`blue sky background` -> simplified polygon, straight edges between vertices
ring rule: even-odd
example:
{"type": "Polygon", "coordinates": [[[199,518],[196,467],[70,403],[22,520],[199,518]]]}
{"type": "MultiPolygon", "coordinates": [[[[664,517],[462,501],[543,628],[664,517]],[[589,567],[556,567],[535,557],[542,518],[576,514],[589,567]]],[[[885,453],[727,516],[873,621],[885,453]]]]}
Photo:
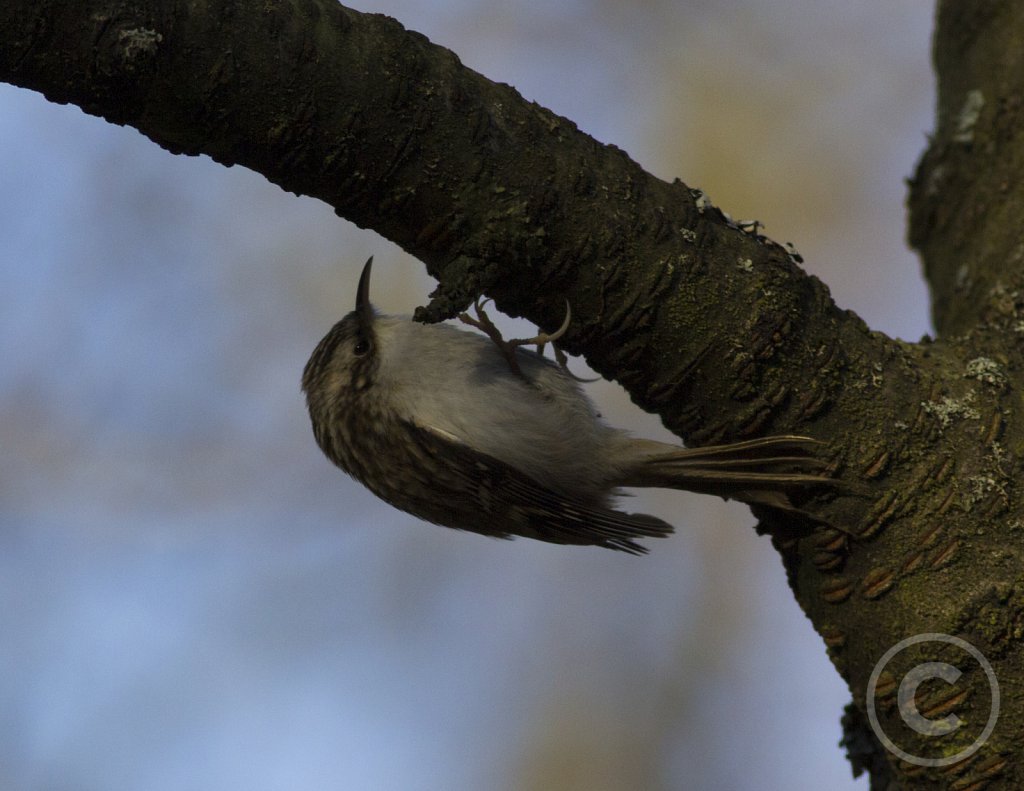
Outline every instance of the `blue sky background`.
{"type": "MultiPolygon", "coordinates": [[[[0,85],[0,635],[0,787],[14,790],[353,789],[860,789],[837,745],[846,690],[787,588],[781,565],[744,507],[680,493],[643,492],[629,504],[675,523],[679,532],[641,560],[600,550],[492,540],[425,525],[380,503],[324,460],[313,442],[298,383],[303,364],[319,338],[352,305],[359,266],[375,254],[374,301],[387,312],[409,312],[431,288],[421,266],[380,238],[340,220],[324,204],[284,193],[253,172],[168,154],[137,133],[0,85]]],[[[779,241],[792,241],[843,306],[857,311],[876,329],[914,341],[929,328],[918,264],[904,244],[904,186],[934,121],[927,4],[901,2],[861,7],[833,0],[517,3],[380,1],[357,7],[389,14],[456,51],[465,63],[565,116],[602,141],[619,145],[655,174],[703,188],[735,218],[757,217],[779,241]]],[[[670,437],[611,384],[589,386],[609,421],[651,437],[670,437]]]]}

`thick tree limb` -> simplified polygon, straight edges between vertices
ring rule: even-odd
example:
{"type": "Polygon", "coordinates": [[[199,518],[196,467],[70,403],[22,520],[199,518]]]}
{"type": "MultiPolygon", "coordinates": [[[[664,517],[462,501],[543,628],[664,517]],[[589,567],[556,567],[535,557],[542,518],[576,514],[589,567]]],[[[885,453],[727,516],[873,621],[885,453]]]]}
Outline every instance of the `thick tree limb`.
{"type": "MultiPolygon", "coordinates": [[[[871,333],[855,315],[836,309],[824,285],[802,271],[784,248],[731,222],[694,190],[647,175],[623,153],[580,133],[574,125],[462,66],[454,55],[384,17],[357,13],[324,0],[179,2],[87,0],[70,3],[10,0],[0,35],[0,78],[137,129],[167,149],[252,168],[287,190],[319,197],[351,221],[376,230],[425,262],[442,286],[422,318],[451,316],[483,290],[504,310],[553,328],[571,301],[574,319],[565,343],[690,441],[709,442],[786,430],[831,440],[837,471],[866,495],[820,496],[803,505],[823,523],[790,524],[774,513],[763,514],[799,599],[854,693],[847,743],[859,766],[871,767],[874,787],[1020,787],[1024,782],[1021,708],[1006,706],[985,746],[951,770],[921,769],[885,753],[866,722],[869,680],[879,658],[903,637],[943,631],[966,639],[989,659],[1008,692],[1024,683],[1021,506],[1016,495],[1022,425],[1015,413],[1022,309],[1019,256],[1006,280],[988,276],[983,254],[970,255],[971,299],[961,302],[957,258],[941,256],[953,227],[958,246],[975,238],[947,206],[953,183],[1000,195],[976,168],[956,167],[954,182],[938,170],[966,133],[948,119],[955,99],[941,99],[940,133],[915,181],[914,242],[925,252],[940,328],[969,334],[914,346],[871,333]]],[[[1005,56],[1013,43],[985,32],[1019,25],[1021,13],[990,3],[943,6],[937,47],[968,17],[977,37],[956,43],[969,54],[997,45],[1005,56]]],[[[1019,57],[982,93],[991,95],[969,127],[976,146],[1016,142],[983,108],[1010,106],[1010,87],[1023,84],[1019,57]]],[[[957,707],[975,723],[984,719],[988,681],[981,669],[966,667],[953,702],[929,688],[930,713],[957,707]]],[[[877,687],[874,702],[886,728],[899,728],[895,681],[877,687]]],[[[903,728],[903,749],[934,753],[934,743],[903,728]]],[[[1004,193],[1022,189],[1016,164],[1004,193]]],[[[967,730],[941,749],[955,754],[967,730]]],[[[1007,251],[1006,240],[994,244],[991,259],[1007,251]]]]}
{"type": "Polygon", "coordinates": [[[937,328],[943,336],[975,331],[990,321],[999,332],[1007,327],[999,319],[1020,310],[1020,299],[1010,296],[1024,288],[1024,247],[1019,230],[1024,187],[1020,178],[1021,134],[1024,106],[1019,91],[1024,70],[1024,47],[1020,46],[1024,12],[1019,4],[987,0],[975,3],[940,2],[933,57],[939,77],[937,129],[911,183],[910,240],[923,256],[925,273],[932,286],[933,313],[937,328]]]}

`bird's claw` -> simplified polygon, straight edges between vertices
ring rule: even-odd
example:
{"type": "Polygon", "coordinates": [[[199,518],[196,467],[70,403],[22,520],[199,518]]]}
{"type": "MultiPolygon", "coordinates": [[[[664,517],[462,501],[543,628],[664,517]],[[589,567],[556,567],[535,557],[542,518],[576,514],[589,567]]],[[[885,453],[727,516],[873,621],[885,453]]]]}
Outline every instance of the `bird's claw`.
{"type": "MultiPolygon", "coordinates": [[[[507,361],[512,372],[518,376],[525,379],[517,359],[516,347],[536,344],[538,354],[543,355],[544,347],[549,343],[554,343],[564,335],[571,323],[571,305],[566,299],[566,315],[560,327],[553,333],[540,332],[532,338],[521,338],[505,340],[497,327],[485,312],[484,307],[490,299],[478,299],[474,303],[475,317],[464,312],[459,315],[460,321],[481,330],[493,341],[507,361]]],[[[578,377],[568,369],[568,359],[565,353],[557,347],[553,347],[556,362],[571,378],[581,382],[591,382],[597,380],[578,377]]]]}

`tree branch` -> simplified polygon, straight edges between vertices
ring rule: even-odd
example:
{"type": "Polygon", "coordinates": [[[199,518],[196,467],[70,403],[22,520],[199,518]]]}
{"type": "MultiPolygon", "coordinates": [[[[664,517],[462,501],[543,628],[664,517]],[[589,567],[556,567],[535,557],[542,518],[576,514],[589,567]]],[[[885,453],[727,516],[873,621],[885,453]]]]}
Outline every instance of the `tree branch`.
{"type": "Polygon", "coordinates": [[[321,198],[351,221],[379,232],[425,262],[443,286],[423,316],[431,320],[452,316],[483,290],[504,310],[554,328],[569,297],[576,318],[564,345],[586,355],[596,369],[623,382],[643,406],[660,411],[670,427],[700,442],[749,435],[806,421],[843,389],[846,367],[839,336],[868,337],[861,322],[835,309],[824,286],[794,265],[783,248],[735,229],[711,206],[704,210],[683,183],[668,184],[645,173],[619,149],[599,144],[566,121],[462,66],[454,55],[382,16],[361,14],[327,2],[284,4],[213,3],[202,6],[150,2],[116,6],[97,0],[71,6],[23,3],[0,70],[4,78],[120,124],[131,124],[173,153],[207,154],[219,162],[249,166],[289,191],[321,198]],[[694,390],[718,397],[698,413],[670,407],[694,390]]]}

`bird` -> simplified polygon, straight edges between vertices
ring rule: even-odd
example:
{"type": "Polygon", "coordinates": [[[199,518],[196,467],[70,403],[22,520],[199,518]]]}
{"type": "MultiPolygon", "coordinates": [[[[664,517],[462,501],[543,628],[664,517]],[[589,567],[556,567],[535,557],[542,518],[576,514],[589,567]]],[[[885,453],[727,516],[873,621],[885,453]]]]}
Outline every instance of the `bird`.
{"type": "MultiPolygon", "coordinates": [[[[623,487],[657,487],[702,492],[797,512],[789,495],[830,484],[819,441],[801,435],[776,435],[725,444],[690,448],[637,437],[605,423],[577,380],[566,368],[515,341],[503,342],[489,330],[486,335],[449,324],[422,324],[407,316],[378,314],[369,299],[373,256],[365,262],[358,284],[355,308],[326,332],[303,369],[302,384],[316,442],[328,459],[390,505],[438,525],[500,538],[520,536],[563,545],[593,545],[640,555],[648,550],[639,540],[669,536],[674,527],[655,516],[618,511],[614,504],[623,487]]],[[[464,318],[476,327],[494,328],[490,321],[464,318]]],[[[558,333],[531,340],[554,340],[558,333]]]]}

